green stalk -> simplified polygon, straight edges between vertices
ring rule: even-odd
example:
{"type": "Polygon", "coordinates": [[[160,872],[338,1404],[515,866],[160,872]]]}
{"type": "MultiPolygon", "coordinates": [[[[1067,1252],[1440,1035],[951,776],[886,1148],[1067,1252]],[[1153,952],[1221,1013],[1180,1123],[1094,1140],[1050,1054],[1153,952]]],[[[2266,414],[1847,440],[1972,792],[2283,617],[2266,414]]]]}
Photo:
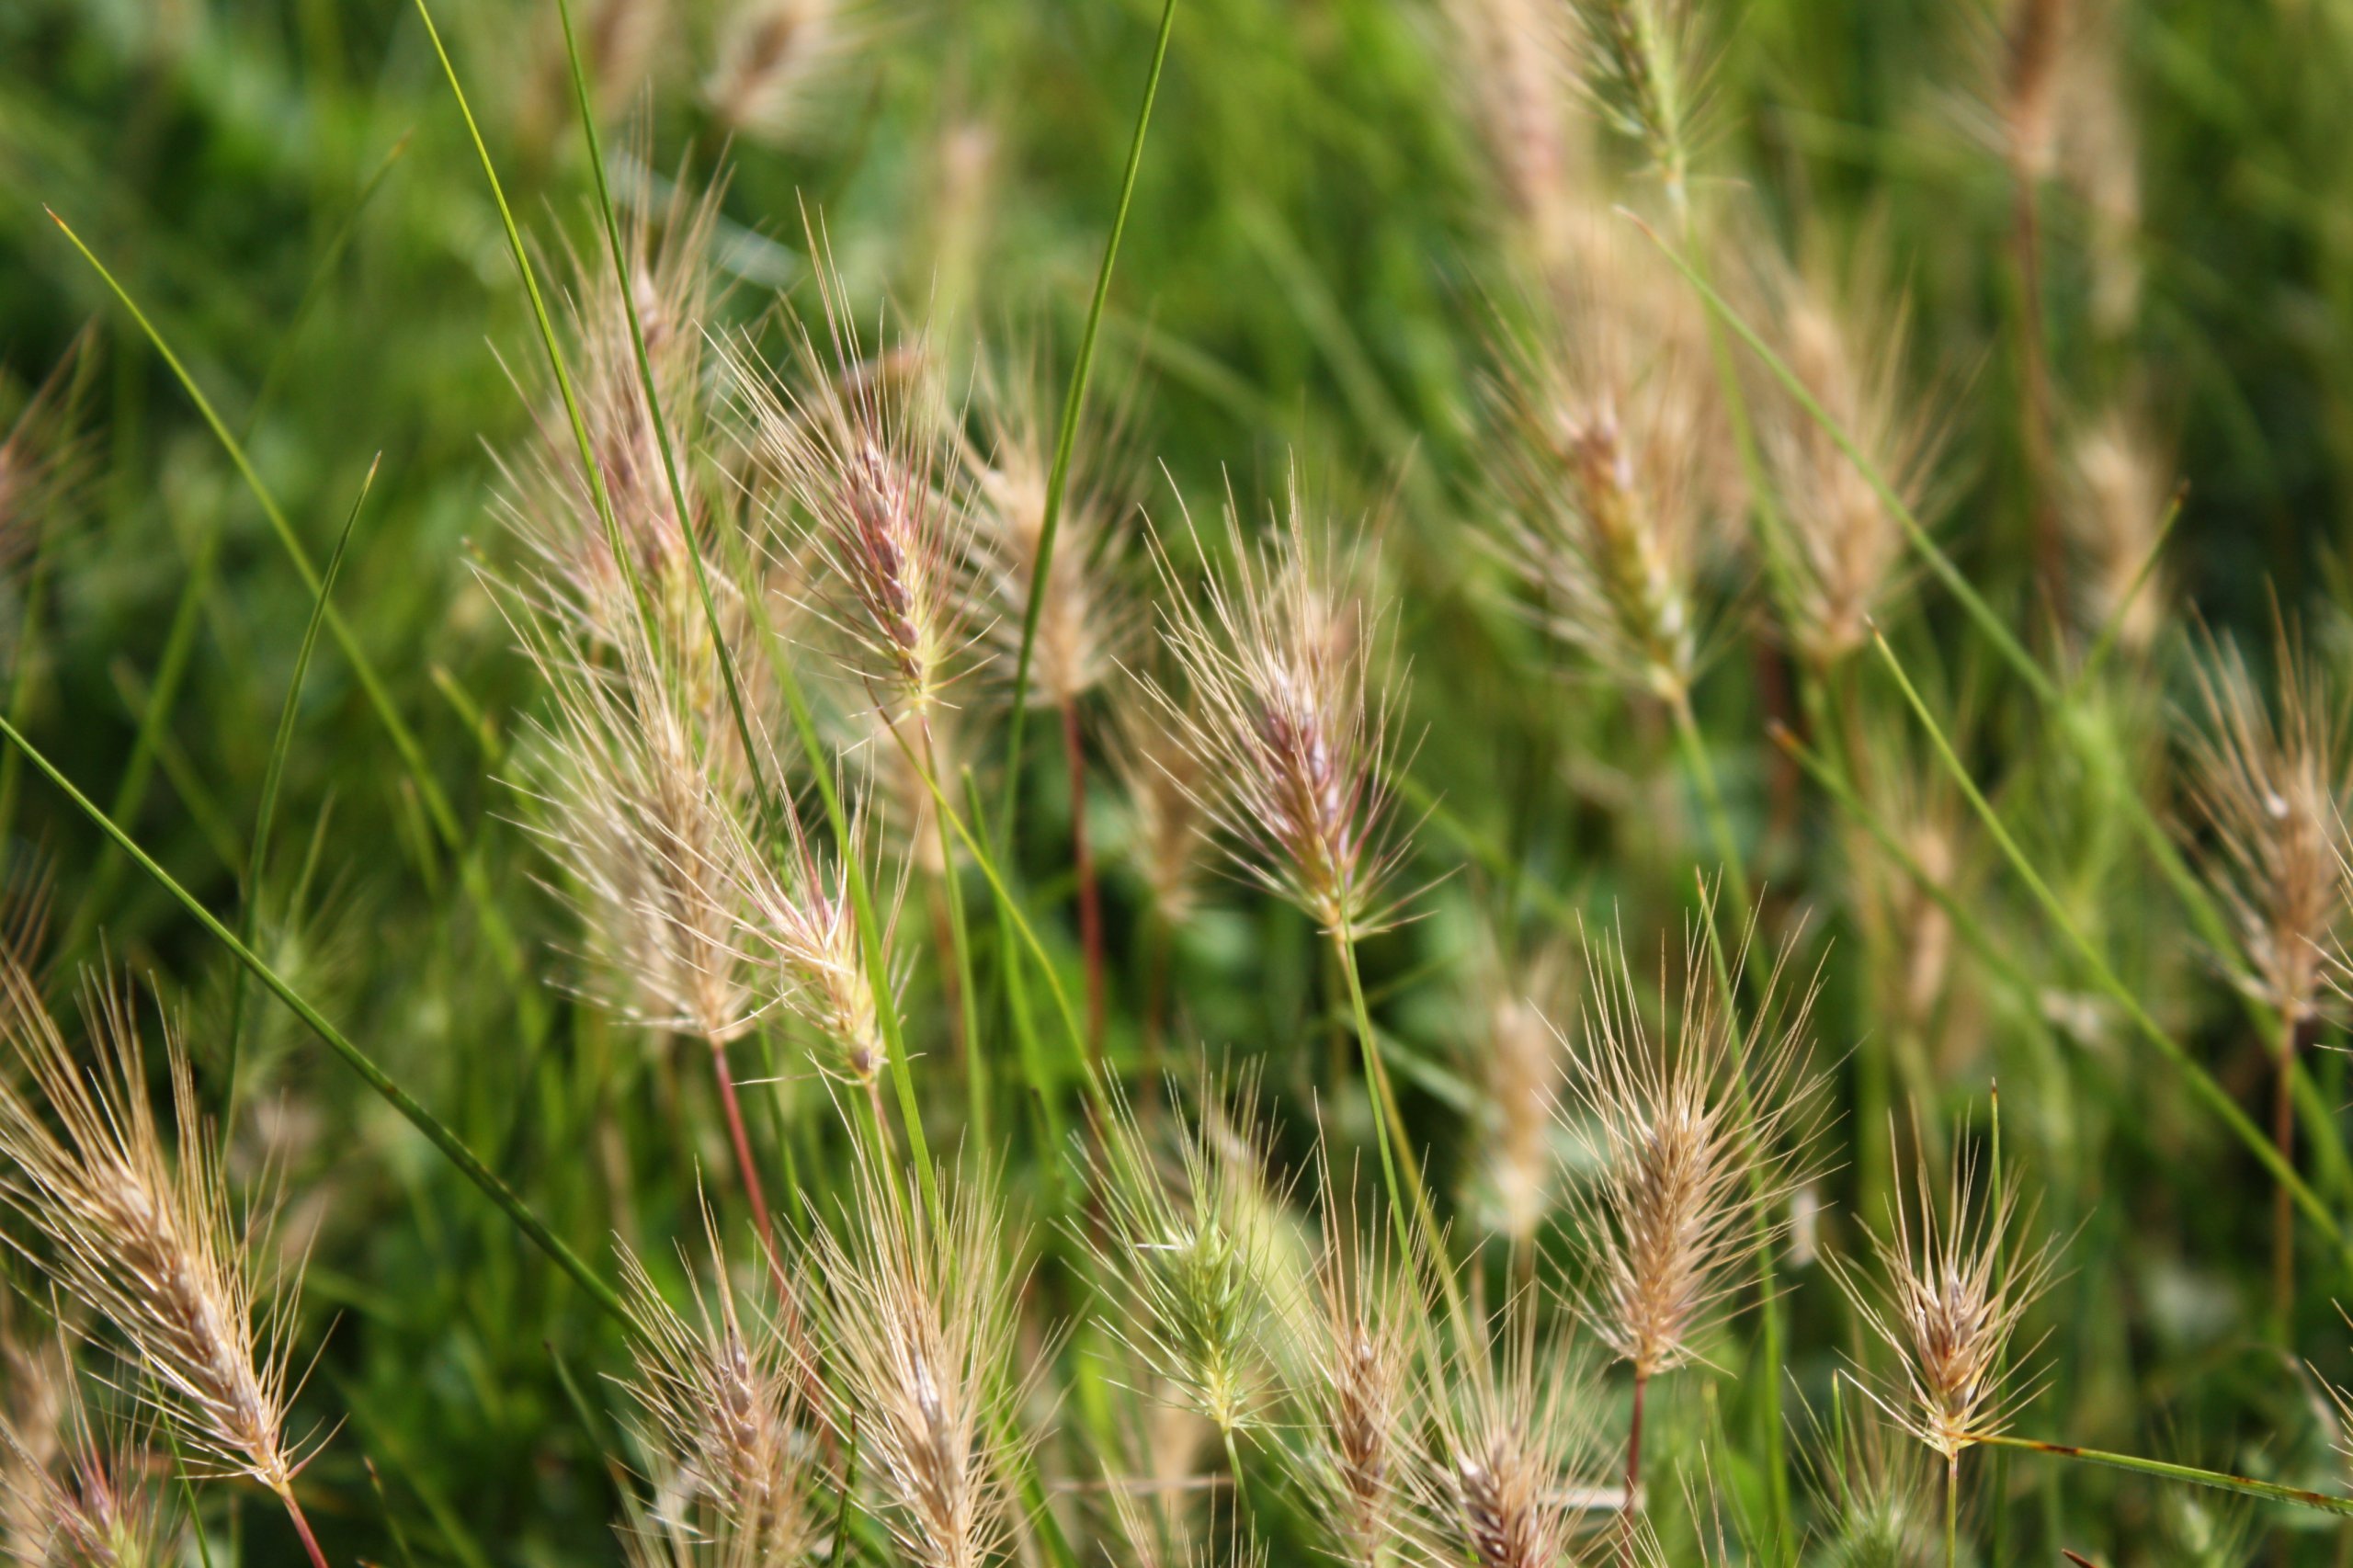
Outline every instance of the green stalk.
{"type": "Polygon", "coordinates": [[[1018,797],[1028,679],[1084,401],[1116,259],[1133,198],[1150,120],[1165,62],[1176,10],[1176,0],[1165,0],[1144,90],[1124,168],[1120,191],[1079,344],[1077,359],[1061,414],[1054,457],[1049,474],[1037,554],[1032,569],[1015,669],[1002,818],[996,840],[1009,850],[1015,840],[1015,809],[1018,797]]]}
{"type": "Polygon", "coordinates": [[[0,718],[0,735],[23,753],[28,760],[297,1017],[508,1217],[521,1233],[575,1280],[596,1304],[626,1324],[630,1317],[613,1289],[596,1275],[461,1139],[394,1081],[140,847],[11,723],[0,718]]]}
{"type": "Polygon", "coordinates": [[[1745,930],[1754,911],[1749,883],[1708,744],[1693,711],[1688,691],[1678,691],[1670,704],[1678,744],[1701,799],[1703,812],[1733,899],[1734,922],[1745,930]]]}
{"type": "Polygon", "coordinates": [[[2059,899],[2036,870],[1974,783],[1909,679],[1883,635],[1874,633],[1874,644],[1948,771],[1957,783],[2012,867],[2063,936],[2086,964],[2098,985],[2120,1006],[2136,1029],[2179,1072],[2196,1097],[2207,1105],[2276,1180],[2293,1193],[2297,1204],[2338,1249],[2353,1259],[2353,1245],[2325,1206],[2223,1089],[2155,1020],[2072,921],[2059,899]]]}
{"type": "Polygon", "coordinates": [[[2005,1435],[1976,1435],[1966,1439],[1971,1443],[2065,1459],[2230,1493],[2248,1497],[2343,1516],[2353,1516],[2353,1499],[2177,1463],[2005,1435]]]}
{"type": "MultiPolygon", "coordinates": [[[[326,609],[356,524],[381,465],[381,451],[370,464],[323,574],[321,587],[298,649],[267,764],[243,888],[238,934],[240,941],[251,949],[256,941],[261,894],[278,798],[299,714],[301,693],[326,609]]],[[[241,968],[232,973],[230,1015],[226,1032],[220,1116],[222,1143],[225,1151],[233,1123],[245,995],[244,972],[241,968]]]]}

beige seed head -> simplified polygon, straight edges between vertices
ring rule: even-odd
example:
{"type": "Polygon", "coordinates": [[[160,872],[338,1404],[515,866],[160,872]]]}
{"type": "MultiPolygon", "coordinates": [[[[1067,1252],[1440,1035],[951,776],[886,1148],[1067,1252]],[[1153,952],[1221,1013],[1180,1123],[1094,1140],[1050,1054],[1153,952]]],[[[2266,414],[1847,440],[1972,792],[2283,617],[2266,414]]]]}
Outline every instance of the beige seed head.
{"type": "Polygon", "coordinates": [[[1747,1260],[1769,1239],[1789,1192],[1813,1169],[1823,1111],[1822,1080],[1812,1069],[1808,1034],[1816,988],[1785,989],[1786,951],[1776,961],[1745,1033],[1726,1016],[1706,958],[1687,951],[1680,1005],[1664,1039],[1651,1038],[1635,982],[1621,946],[1586,954],[1591,976],[1585,1043],[1570,1073],[1578,1116],[1571,1126],[1600,1167],[1596,1184],[1572,1199],[1596,1267],[1578,1305],[1607,1346],[1644,1378],[1674,1369],[1699,1355],[1698,1340],[1722,1312],[1747,1260]]]}
{"type": "Polygon", "coordinates": [[[774,143],[792,141],[817,122],[814,112],[831,81],[870,40],[876,26],[870,8],[852,0],[734,0],[722,20],[714,65],[703,84],[703,96],[720,122],[734,132],[774,143]]]}
{"type": "Polygon", "coordinates": [[[2012,1233],[2031,1226],[2031,1210],[2022,1213],[2014,1186],[1981,1199],[1972,1155],[1956,1149],[1941,1204],[1926,1166],[1917,1171],[1915,1202],[1903,1197],[1900,1169],[1890,1232],[1870,1237],[1883,1277],[1877,1289],[1866,1283],[1853,1266],[1833,1256],[1827,1264],[1865,1324],[1894,1351],[1903,1368],[1903,1383],[1887,1392],[1865,1389],[1889,1417],[1949,1462],[1972,1443],[2003,1431],[2026,1352],[2011,1347],[2026,1312],[2052,1278],[2056,1258],[2055,1243],[2030,1244],[2012,1233]]]}
{"type": "Polygon", "coordinates": [[[1369,606],[1358,583],[1361,559],[1354,548],[1342,552],[1332,531],[1312,527],[1295,479],[1285,515],[1256,550],[1245,540],[1238,511],[1229,500],[1225,515],[1229,565],[1209,581],[1203,604],[1184,596],[1165,549],[1154,547],[1165,594],[1161,640],[1184,676],[1190,696],[1181,699],[1155,682],[1146,687],[1191,758],[1200,782],[1193,797],[1222,833],[1240,869],[1330,929],[1361,936],[1394,923],[1399,907],[1387,890],[1408,847],[1393,827],[1392,774],[1399,765],[1389,726],[1404,687],[1381,645],[1386,619],[1369,606]]]}
{"type": "Polygon", "coordinates": [[[28,973],[12,958],[0,960],[0,1017],[30,1089],[0,1083],[0,1154],[16,1172],[0,1195],[46,1242],[45,1266],[57,1287],[114,1327],[138,1376],[141,1395],[200,1472],[248,1476],[283,1496],[306,1456],[286,1432],[287,1358],[293,1323],[292,1291],[280,1290],[266,1211],[251,1210],[237,1222],[220,1167],[216,1135],[199,1112],[192,1072],[176,1031],[165,1030],[176,1131],[167,1138],[148,1098],[133,994],[94,975],[84,985],[82,1009],[96,1051],[86,1068],[72,1052],[28,973]]]}

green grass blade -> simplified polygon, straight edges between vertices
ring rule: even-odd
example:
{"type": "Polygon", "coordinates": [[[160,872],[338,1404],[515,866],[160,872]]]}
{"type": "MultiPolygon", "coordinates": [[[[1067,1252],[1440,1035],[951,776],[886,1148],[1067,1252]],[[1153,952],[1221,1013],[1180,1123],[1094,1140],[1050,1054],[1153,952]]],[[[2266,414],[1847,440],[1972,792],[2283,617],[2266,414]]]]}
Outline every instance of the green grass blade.
{"type": "Polygon", "coordinates": [[[1962,765],[1882,634],[1874,634],[1874,644],[1918,722],[1928,735],[1943,767],[1961,790],[2014,870],[2088,969],[2097,984],[2119,1005],[2136,1029],[2173,1065],[2197,1098],[2204,1103],[2279,1183],[2288,1187],[2297,1205],[2342,1253],[2353,1260],[2353,1246],[2325,1204],[2225,1091],[2154,1019],[2067,915],[2063,905],[2033,866],[1962,765]]]}
{"type": "Polygon", "coordinates": [[[2353,1516],[2353,1499],[2255,1479],[2177,1463],[2005,1435],[1981,1435],[1969,1439],[1976,1444],[2065,1459],[2230,1493],[2252,1498],[2345,1516],[2353,1516]]]}
{"type": "Polygon", "coordinates": [[[1076,362],[1062,409],[1053,460],[1049,473],[1037,553],[1029,585],[1012,686],[1004,804],[996,841],[1009,847],[1014,841],[1015,807],[1018,796],[1029,675],[1080,419],[1111,278],[1134,193],[1152,114],[1165,67],[1176,10],[1176,0],[1165,0],[1142,98],[1124,168],[1120,192],[1079,344],[1076,362]]]}
{"type": "Polygon", "coordinates": [[[629,1316],[612,1288],[595,1274],[460,1138],[390,1076],[152,858],[12,724],[0,718],[0,735],[23,753],[28,760],[335,1053],[506,1214],[517,1229],[579,1284],[596,1304],[626,1324],[629,1316]]]}
{"type": "MultiPolygon", "coordinates": [[[[244,881],[238,937],[247,948],[254,947],[258,925],[260,897],[278,798],[299,714],[301,694],[332,593],[359,516],[381,466],[381,451],[371,461],[324,569],[320,588],[299,646],[267,763],[244,881]]],[[[220,1131],[225,1148],[233,1124],[245,991],[244,971],[233,974],[230,1015],[224,1047],[225,1058],[220,1112],[220,1131]]]]}

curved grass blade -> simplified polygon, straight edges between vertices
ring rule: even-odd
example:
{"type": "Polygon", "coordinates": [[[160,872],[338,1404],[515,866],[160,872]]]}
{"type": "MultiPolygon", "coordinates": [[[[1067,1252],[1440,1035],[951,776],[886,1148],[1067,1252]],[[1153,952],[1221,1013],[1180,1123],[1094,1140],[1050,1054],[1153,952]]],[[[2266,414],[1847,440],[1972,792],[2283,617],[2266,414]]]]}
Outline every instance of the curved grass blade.
{"type": "MultiPolygon", "coordinates": [[[[381,466],[381,452],[372,460],[323,574],[321,586],[298,650],[266,767],[242,893],[238,937],[248,949],[254,946],[257,932],[260,897],[278,793],[297,721],[305,676],[354,528],[381,466]]],[[[224,1150],[233,1125],[245,992],[244,971],[233,973],[219,1119],[224,1150]]]]}
{"type": "Polygon", "coordinates": [[[1971,1443],[2070,1460],[2281,1504],[2343,1516],[2353,1516],[2353,1499],[2291,1486],[2177,1463],[2006,1435],[1979,1435],[1967,1439],[1971,1443]]]}
{"type": "Polygon", "coordinates": [[[1165,1],[1135,130],[1125,164],[1120,192],[1079,344],[1076,362],[1061,414],[1054,457],[1049,473],[1039,541],[1027,597],[1012,687],[1004,801],[996,840],[1009,848],[1014,840],[1015,806],[1018,797],[1029,676],[1081,413],[1111,278],[1137,181],[1147,132],[1165,62],[1176,9],[1176,0],[1165,1]]]}
{"type": "Polygon", "coordinates": [[[2166,1033],[2070,918],[2063,903],[2035,869],[1970,776],[1881,633],[1874,632],[1873,644],[1932,744],[1944,768],[1960,788],[2012,868],[2104,991],[2119,1005],[2136,1030],[2175,1067],[2196,1098],[2203,1102],[2279,1183],[2288,1187],[2297,1204],[2338,1250],[2353,1260],[2353,1245],[2325,1205],[2223,1088],[2166,1033]]]}
{"type": "Polygon", "coordinates": [[[631,1320],[618,1295],[458,1136],[362,1051],[168,873],[108,817],[11,723],[0,718],[0,735],[12,744],[108,836],[372,1088],[503,1211],[516,1227],[580,1286],[595,1303],[626,1325],[631,1320]]]}

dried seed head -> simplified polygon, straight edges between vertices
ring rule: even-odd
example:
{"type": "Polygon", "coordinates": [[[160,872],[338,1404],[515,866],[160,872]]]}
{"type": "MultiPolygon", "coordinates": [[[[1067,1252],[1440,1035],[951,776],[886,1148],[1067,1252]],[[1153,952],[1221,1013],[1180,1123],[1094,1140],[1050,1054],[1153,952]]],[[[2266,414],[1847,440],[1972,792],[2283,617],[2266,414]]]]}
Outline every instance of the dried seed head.
{"type": "Polygon", "coordinates": [[[1425,1518],[1416,1528],[1434,1538],[1421,1544],[1441,1561],[1472,1562],[1477,1568],[1555,1568],[1573,1561],[1580,1517],[1593,1495],[1582,1483],[1597,1459],[1586,1379],[1573,1348],[1565,1344],[1539,1346],[1533,1299],[1523,1291],[1450,1365],[1430,1412],[1433,1436],[1414,1472],[1425,1518]]]}
{"type": "Polygon", "coordinates": [[[1210,845],[1206,776],[1200,757],[1187,744],[1187,735],[1202,719],[1188,690],[1183,699],[1186,717],[1168,724],[1152,693],[1168,690],[1175,683],[1163,675],[1148,680],[1131,677],[1121,683],[1111,707],[1115,725],[1108,755],[1127,801],[1129,854],[1161,917],[1172,927],[1184,926],[1198,907],[1202,863],[1210,845]]]}
{"type": "Polygon", "coordinates": [[[2071,492],[2063,517],[2081,564],[2069,577],[2079,585],[2078,615],[2082,625],[2097,634],[2113,626],[2117,642],[2130,653],[2146,653],[2165,624],[2171,597],[2163,567],[2154,563],[2171,499],[2171,466],[2152,437],[2125,413],[2112,409],[2075,438],[2070,456],[2071,492]]]}
{"type": "Polygon", "coordinates": [[[847,643],[844,666],[878,706],[918,718],[942,703],[961,671],[972,638],[962,615],[972,521],[968,484],[947,438],[948,417],[931,386],[927,347],[920,337],[875,360],[863,357],[838,275],[826,265],[816,273],[825,344],[801,325],[794,347],[798,385],[784,383],[764,367],[747,342],[730,350],[731,379],[756,461],[782,480],[778,532],[805,540],[821,569],[820,609],[847,643]]]}
{"type": "Polygon", "coordinates": [[[9,1341],[5,1347],[11,1406],[0,1418],[0,1504],[7,1528],[0,1556],[28,1568],[162,1568],[177,1561],[178,1514],[169,1488],[149,1479],[161,1472],[135,1426],[101,1437],[101,1421],[86,1403],[63,1329],[39,1350],[9,1341]]]}
{"type": "Polygon", "coordinates": [[[1476,1048],[1478,1074],[1485,1091],[1490,1134],[1482,1177],[1485,1210],[1495,1229],[1518,1244],[1529,1244],[1552,1203],[1557,1165],[1553,1131],[1568,1062],[1563,1036],[1551,1020],[1563,1017],[1570,997],[1571,959],[1564,948],[1550,945],[1519,964],[1492,955],[1481,967],[1479,1015],[1486,1026],[1476,1048]]]}
{"type": "Polygon", "coordinates": [[[722,21],[715,62],[701,89],[716,118],[732,131],[772,143],[794,140],[813,122],[811,112],[830,80],[870,39],[874,24],[867,6],[847,0],[735,0],[722,21]]]}
{"type": "Polygon", "coordinates": [[[2276,637],[2277,696],[2267,703],[2236,645],[2210,637],[2197,676],[2200,709],[2187,752],[2187,790],[2200,824],[2211,838],[2200,861],[2207,881],[2230,913],[2260,995],[2292,1020],[2309,1017],[2315,1008],[2325,961],[2345,924],[2347,770],[2336,715],[2341,707],[2292,631],[2282,621],[2276,637]]]}
{"type": "MultiPolygon", "coordinates": [[[[1866,243],[1844,267],[1815,260],[1778,278],[1787,360],[1815,402],[1845,430],[1909,510],[1916,514],[1939,441],[1908,403],[1904,381],[1909,312],[1901,301],[1886,301],[1870,283],[1874,247],[1866,243]]],[[[1900,582],[1908,542],[1897,518],[1859,467],[1791,398],[1778,404],[1779,416],[1767,432],[1768,454],[1793,546],[1794,630],[1801,651],[1815,664],[1830,664],[1860,647],[1900,582]]]]}
{"type": "Polygon", "coordinates": [[[1506,205],[1547,268],[1561,263],[1577,216],[1585,210],[1593,178],[1591,150],[1574,111],[1573,28],[1564,7],[1541,0],[1448,0],[1444,7],[1455,43],[1457,85],[1471,118],[1483,139],[1506,205]]]}
{"type": "MultiPolygon", "coordinates": [[[[705,1221],[713,1276],[708,1290],[695,1283],[691,1319],[668,1302],[636,1256],[623,1252],[623,1276],[631,1318],[639,1331],[632,1345],[635,1374],[625,1385],[642,1415],[639,1435],[664,1485],[653,1521],[657,1532],[727,1538],[751,1562],[782,1564],[801,1560],[817,1543],[809,1465],[800,1425],[801,1393],[814,1369],[798,1363],[789,1334],[767,1316],[754,1293],[748,1323],[708,1212],[705,1221]]],[[[786,1301],[776,1312],[797,1315],[799,1303],[786,1301]]]]}
{"type": "MultiPolygon", "coordinates": [[[[790,803],[782,812],[791,840],[791,853],[779,863],[738,823],[726,846],[723,873],[742,895],[739,937],[777,964],[781,1002],[819,1033],[834,1053],[827,1069],[843,1081],[859,1086],[872,1083],[888,1059],[877,1003],[849,890],[851,858],[867,854],[865,832],[853,821],[849,844],[829,858],[814,846],[790,803]]],[[[877,943],[888,965],[897,905],[876,912],[884,924],[877,943]]]]}
{"type": "Polygon", "coordinates": [[[45,1240],[50,1278],[73,1299],[112,1324],[139,1375],[140,1393],[201,1472],[247,1476],[284,1495],[305,1456],[285,1432],[286,1362],[293,1312],[292,1292],[280,1293],[266,1211],[248,1211],[242,1225],[233,1221],[212,1130],[199,1113],[191,1067],[175,1031],[165,1031],[176,1132],[168,1143],[149,1100],[132,994],[94,975],[85,983],[82,1009],[97,1058],[87,1069],[75,1060],[29,975],[10,958],[0,961],[0,1019],[40,1104],[13,1085],[0,1085],[0,1153],[17,1173],[0,1195],[45,1240]]]}
{"type": "Polygon", "coordinates": [[[1643,1378],[1672,1370],[1699,1356],[1696,1340],[1722,1312],[1743,1265],[1769,1236],[1788,1193],[1812,1171],[1823,1113],[1820,1078],[1812,1071],[1808,1036],[1815,986],[1790,994],[1782,980],[1787,951],[1776,961],[1745,1033],[1735,1036],[1705,959],[1687,951],[1680,1006],[1665,1038],[1654,1043],[1643,1020],[1639,994],[1621,946],[1586,954],[1592,981],[1584,1048],[1571,1072],[1578,1116],[1571,1125],[1599,1165],[1598,1181],[1574,1199],[1596,1267],[1579,1305],[1607,1346],[1643,1378]]]}
{"type": "Polygon", "coordinates": [[[2005,34],[2001,102],[2007,155],[2019,179],[2040,180],[2051,173],[2055,138],[2055,106],[2062,57],[2067,47],[2071,7],[2067,0],[2013,0],[2005,34]]]}
{"type": "Polygon", "coordinates": [[[1616,290],[1609,279],[1643,278],[1616,228],[1596,231],[1591,255],[1616,259],[1586,271],[1586,285],[1563,303],[1559,330],[1535,350],[1522,353],[1500,396],[1507,435],[1501,470],[1506,510],[1503,544],[1506,560],[1529,589],[1545,628],[1621,682],[1674,701],[1689,687],[1699,654],[1693,596],[1705,526],[1736,490],[1718,441],[1721,403],[1702,375],[1704,334],[1691,334],[1687,311],[1643,303],[1656,279],[1616,290]]]}
{"type": "Polygon", "coordinates": [[[78,337],[42,382],[26,396],[0,435],[0,572],[12,569],[33,553],[44,530],[71,510],[91,467],[90,448],[74,431],[81,390],[96,359],[89,333],[78,337]]]}
{"type": "Polygon", "coordinates": [[[1310,1361],[1301,1381],[1312,1439],[1303,1473],[1339,1562],[1373,1568],[1404,1529],[1410,1506],[1411,1408],[1415,1328],[1425,1305],[1392,1261],[1382,1231],[1368,1241],[1352,1201],[1339,1199],[1327,1165],[1324,1175],[1323,1245],[1313,1274],[1314,1316],[1296,1336],[1310,1361]]]}
{"type": "Polygon", "coordinates": [[[517,631],[553,697],[554,716],[539,729],[541,753],[520,784],[545,807],[532,829],[547,845],[563,880],[558,892],[577,908],[586,932],[589,967],[585,986],[601,1004],[649,1028],[688,1033],[718,1045],[743,1035],[761,1010],[749,965],[733,940],[747,914],[744,890],[726,874],[726,856],[751,808],[751,790],[731,715],[693,712],[673,663],[662,660],[631,628],[624,628],[611,661],[556,641],[563,629],[530,619],[528,610],[514,617],[517,631]]]}
{"type": "Polygon", "coordinates": [[[1930,1568],[1942,1561],[1940,1528],[1918,1448],[1891,1442],[1889,1428],[1865,1410],[1844,1415],[1835,1435],[1816,1426],[1816,1442],[1807,1449],[1813,1485],[1827,1520],[1824,1562],[1831,1568],[1930,1568]]]}
{"type": "Polygon", "coordinates": [[[2007,1187],[1981,1200],[1976,1193],[1972,1156],[1956,1148],[1941,1209],[1926,1165],[1917,1170],[1916,1214],[1903,1197],[1900,1169],[1891,1234],[1870,1234],[1884,1280],[1878,1291],[1866,1285],[1852,1266],[1832,1256],[1827,1265],[1865,1324],[1894,1350],[1904,1369],[1902,1388],[1886,1393],[1865,1388],[1875,1403],[1924,1446],[1950,1460],[1967,1447],[2003,1429],[2023,1353],[2009,1349],[2025,1313],[2051,1280],[2056,1256],[2055,1243],[2032,1245],[2010,1233],[2031,1227],[2031,1210],[2021,1214],[2017,1188],[2007,1187]]]}
{"type": "Polygon", "coordinates": [[[1012,1274],[1021,1240],[1006,1233],[991,1182],[972,1177],[956,1187],[937,1223],[916,1193],[892,1190],[893,1178],[861,1161],[855,1202],[839,1233],[821,1232],[815,1249],[822,1296],[816,1304],[837,1403],[828,1415],[846,1444],[854,1431],[862,1464],[881,1495],[877,1511],[904,1557],[918,1568],[978,1568],[1002,1550],[1010,1531],[1010,1454],[990,1407],[1021,1381],[1008,1372],[1022,1280],[1012,1274]]]}
{"type": "Polygon", "coordinates": [[[1189,687],[1189,701],[1148,680],[1147,689],[1193,759],[1202,785],[1194,799],[1224,833],[1242,870],[1330,929],[1361,936],[1393,923],[1399,909],[1385,889],[1407,850],[1402,835],[1392,833],[1391,773],[1397,767],[1389,720],[1403,684],[1375,643],[1386,641],[1358,585],[1359,558],[1354,550],[1339,554],[1332,532],[1311,528],[1294,480],[1286,517],[1255,552],[1245,540],[1238,512],[1229,500],[1226,512],[1230,568],[1209,581],[1204,608],[1183,597],[1167,555],[1155,543],[1154,557],[1173,607],[1163,606],[1162,638],[1189,687]]]}
{"type": "MultiPolygon", "coordinates": [[[[1132,635],[1134,616],[1123,590],[1114,526],[1133,504],[1106,475],[1107,459],[1118,443],[1118,421],[1109,431],[1081,429],[1067,478],[1052,554],[1038,605],[1028,699],[1042,706],[1059,707],[1077,700],[1108,676],[1132,635]]],[[[990,449],[966,451],[976,496],[971,622],[987,625],[995,661],[1009,679],[1016,666],[1040,549],[1053,453],[1053,432],[1046,422],[1044,393],[1034,368],[1001,372],[986,387],[984,410],[990,449]]]]}
{"type": "MultiPolygon", "coordinates": [[[[528,395],[539,407],[532,442],[501,460],[500,509],[529,553],[541,611],[591,648],[614,648],[631,637],[689,650],[712,667],[694,673],[718,695],[706,618],[651,408],[646,400],[628,315],[633,303],[693,529],[710,558],[719,530],[736,526],[731,496],[704,480],[696,457],[710,419],[706,405],[705,328],[721,295],[711,258],[721,186],[690,199],[683,183],[664,209],[631,218],[622,239],[631,293],[627,301],[604,246],[570,251],[566,358],[580,417],[612,517],[608,527],[567,410],[553,386],[528,395]]],[[[711,586],[723,599],[732,586],[714,564],[711,586]]]]}
{"type": "Polygon", "coordinates": [[[1274,1333],[1280,1316],[1298,1297],[1298,1274],[1279,1197],[1268,1188],[1262,1136],[1254,1121],[1249,1086],[1228,1092],[1204,1079],[1199,1111],[1176,1144],[1174,1171],[1120,1100],[1091,1174],[1104,1216],[1103,1233],[1082,1238],[1130,1297],[1133,1314],[1113,1331],[1186,1403],[1226,1434],[1263,1422],[1276,1376],[1274,1333]]]}

